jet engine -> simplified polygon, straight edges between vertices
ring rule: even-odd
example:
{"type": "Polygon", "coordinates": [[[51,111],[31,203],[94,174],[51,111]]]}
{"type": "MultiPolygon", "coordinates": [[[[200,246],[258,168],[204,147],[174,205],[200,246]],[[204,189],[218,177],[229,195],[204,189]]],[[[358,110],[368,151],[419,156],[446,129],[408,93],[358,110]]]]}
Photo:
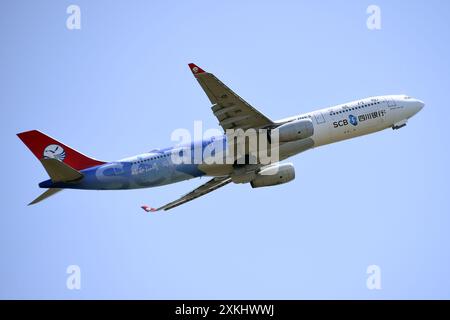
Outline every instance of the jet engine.
{"type": "Polygon", "coordinates": [[[311,119],[302,119],[286,123],[276,128],[279,133],[279,142],[288,142],[307,138],[313,135],[314,131],[314,127],[311,119]]]}
{"type": "Polygon", "coordinates": [[[261,187],[272,186],[289,182],[295,179],[295,169],[292,163],[286,163],[284,164],[279,164],[271,165],[262,169],[258,172],[256,176],[250,183],[253,188],[257,188],[261,187]]]}

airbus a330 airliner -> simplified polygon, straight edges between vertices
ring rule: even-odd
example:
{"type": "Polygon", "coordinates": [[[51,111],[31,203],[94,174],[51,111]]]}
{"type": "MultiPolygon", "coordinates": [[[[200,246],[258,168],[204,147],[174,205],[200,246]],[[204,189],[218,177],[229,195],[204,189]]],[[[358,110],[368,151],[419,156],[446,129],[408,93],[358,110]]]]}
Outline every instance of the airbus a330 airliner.
{"type": "MultiPolygon", "coordinates": [[[[174,152],[179,152],[180,146],[156,150],[113,162],[100,161],[84,155],[64,144],[36,130],[18,133],[18,136],[43,165],[50,178],[40,183],[39,187],[48,189],[29,204],[34,204],[64,189],[109,190],[142,188],[160,186],[202,176],[211,176],[211,179],[191,192],[172,202],[157,208],[142,206],[145,211],[168,210],[204,195],[230,183],[249,183],[254,188],[277,185],[291,181],[295,178],[295,170],[291,163],[249,164],[228,163],[218,164],[174,163],[172,156],[174,152]]],[[[404,95],[377,96],[342,104],[279,120],[273,121],[254,108],[231,90],[212,74],[191,63],[189,67],[212,104],[212,111],[225,131],[229,129],[264,129],[271,130],[278,129],[279,145],[279,160],[283,160],[312,148],[376,132],[387,128],[398,129],[404,127],[409,119],[424,107],[423,101],[404,95]]],[[[227,143],[227,134],[186,145],[185,149],[206,148],[211,144],[220,141],[227,143]]]]}

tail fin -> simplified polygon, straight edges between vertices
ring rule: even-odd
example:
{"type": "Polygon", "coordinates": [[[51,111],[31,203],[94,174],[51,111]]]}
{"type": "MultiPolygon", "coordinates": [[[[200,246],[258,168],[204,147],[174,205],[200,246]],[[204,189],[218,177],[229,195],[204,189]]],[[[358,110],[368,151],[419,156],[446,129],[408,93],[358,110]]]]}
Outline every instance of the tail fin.
{"type": "Polygon", "coordinates": [[[31,131],[24,132],[17,134],[17,135],[39,160],[44,159],[57,159],[76,170],[81,170],[98,165],[104,164],[105,162],[91,158],[69,147],[37,130],[33,130],[31,131]]]}

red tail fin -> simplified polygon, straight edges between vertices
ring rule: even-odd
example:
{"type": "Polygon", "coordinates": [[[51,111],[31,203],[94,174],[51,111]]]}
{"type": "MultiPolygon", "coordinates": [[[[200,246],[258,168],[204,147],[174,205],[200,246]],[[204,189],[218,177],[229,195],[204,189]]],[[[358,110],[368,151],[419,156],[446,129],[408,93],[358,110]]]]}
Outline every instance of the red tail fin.
{"type": "Polygon", "coordinates": [[[81,170],[98,165],[104,164],[105,162],[90,158],[84,155],[60,142],[36,130],[24,132],[16,134],[38,159],[47,158],[55,158],[67,164],[71,167],[77,170],[81,170]]]}

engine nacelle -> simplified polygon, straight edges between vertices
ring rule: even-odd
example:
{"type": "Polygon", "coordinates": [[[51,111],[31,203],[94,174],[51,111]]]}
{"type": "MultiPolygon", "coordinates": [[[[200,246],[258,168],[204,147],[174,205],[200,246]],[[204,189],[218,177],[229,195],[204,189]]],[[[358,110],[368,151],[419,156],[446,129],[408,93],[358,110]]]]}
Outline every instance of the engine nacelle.
{"type": "Polygon", "coordinates": [[[311,119],[302,119],[287,123],[282,125],[277,128],[279,132],[279,142],[288,142],[307,138],[312,136],[314,132],[314,127],[311,119]]]}
{"type": "Polygon", "coordinates": [[[286,163],[284,164],[280,164],[272,165],[262,169],[251,182],[252,188],[257,188],[261,187],[272,186],[289,182],[295,179],[295,169],[292,163],[286,163]]]}

